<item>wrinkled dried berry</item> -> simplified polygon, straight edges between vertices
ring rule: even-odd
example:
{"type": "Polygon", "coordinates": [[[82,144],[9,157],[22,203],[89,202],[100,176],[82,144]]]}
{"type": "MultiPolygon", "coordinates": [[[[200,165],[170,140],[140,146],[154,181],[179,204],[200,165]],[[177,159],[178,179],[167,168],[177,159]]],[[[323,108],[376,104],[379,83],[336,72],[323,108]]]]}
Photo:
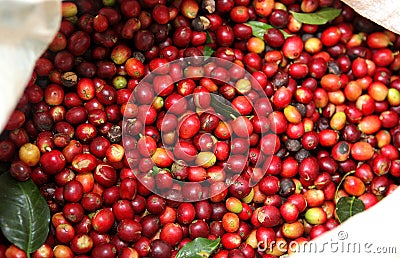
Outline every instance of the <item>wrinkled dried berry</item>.
{"type": "Polygon", "coordinates": [[[279,72],[273,77],[272,82],[272,83],[275,87],[279,88],[283,86],[286,86],[288,83],[289,76],[288,73],[283,72],[279,72]]]}
{"type": "Polygon", "coordinates": [[[298,162],[300,162],[306,158],[311,156],[310,152],[309,151],[305,149],[303,149],[299,150],[297,153],[296,151],[295,158],[298,162]]]}
{"type": "Polygon", "coordinates": [[[142,52],[136,51],[135,50],[132,54],[132,58],[138,59],[140,62],[144,63],[146,58],[145,57],[145,56],[142,52]]]}
{"type": "Polygon", "coordinates": [[[62,82],[65,87],[72,87],[76,86],[76,85],[78,81],[78,77],[76,73],[74,72],[64,72],[66,73],[62,74],[61,79],[62,82]]]}
{"type": "Polygon", "coordinates": [[[107,137],[111,143],[117,143],[121,141],[122,137],[122,129],[121,127],[117,125],[113,125],[110,129],[107,135],[107,137]]]}
{"type": "Polygon", "coordinates": [[[288,151],[295,152],[299,151],[302,147],[302,145],[300,141],[293,139],[289,139],[285,142],[285,146],[288,151]]]}
{"type": "Polygon", "coordinates": [[[328,129],[330,126],[329,119],[324,117],[320,117],[317,122],[317,126],[318,130],[322,131],[323,130],[328,129]]]}
{"type": "Polygon", "coordinates": [[[288,155],[287,149],[283,146],[281,146],[281,147],[275,155],[282,159],[288,155]]]}
{"type": "Polygon", "coordinates": [[[284,178],[280,180],[280,187],[279,192],[278,192],[280,196],[284,197],[288,197],[294,193],[296,189],[296,186],[292,179],[288,178],[284,178]]]}
{"type": "Polygon", "coordinates": [[[192,28],[196,31],[202,31],[206,30],[211,26],[210,21],[207,17],[203,16],[197,16],[196,18],[192,20],[192,28]]]}
{"type": "Polygon", "coordinates": [[[304,119],[305,115],[306,116],[307,109],[305,105],[301,103],[295,102],[297,103],[293,103],[293,107],[294,105],[304,119]]]}
{"type": "Polygon", "coordinates": [[[335,75],[340,75],[342,71],[341,70],[337,62],[335,61],[330,60],[330,62],[329,60],[327,64],[328,72],[328,73],[337,74],[335,75]]]}

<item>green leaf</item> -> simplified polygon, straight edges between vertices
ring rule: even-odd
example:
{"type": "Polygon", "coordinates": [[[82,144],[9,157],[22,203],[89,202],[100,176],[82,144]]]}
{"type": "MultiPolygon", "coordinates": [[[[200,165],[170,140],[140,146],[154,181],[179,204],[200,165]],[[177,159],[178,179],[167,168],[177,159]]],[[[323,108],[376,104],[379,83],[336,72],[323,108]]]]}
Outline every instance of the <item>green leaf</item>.
{"type": "Polygon", "coordinates": [[[340,15],[341,11],[340,9],[332,8],[323,8],[318,11],[313,13],[299,13],[291,11],[292,14],[294,18],[298,21],[306,24],[321,25],[322,25],[326,23],[331,20],[335,19],[336,17],[340,15]]]}
{"type": "Polygon", "coordinates": [[[209,46],[205,45],[204,48],[203,54],[205,58],[203,59],[207,60],[210,56],[211,57],[215,51],[209,46]]]}
{"type": "Polygon", "coordinates": [[[256,21],[249,21],[248,23],[244,23],[248,25],[252,28],[252,35],[259,38],[263,38],[265,31],[271,28],[273,28],[273,26],[262,22],[256,21]]]}
{"type": "MultiPolygon", "coordinates": [[[[265,23],[257,21],[250,21],[246,23],[244,23],[252,28],[252,35],[259,38],[263,39],[264,35],[264,34],[268,29],[273,28],[274,28],[272,25],[265,23]]],[[[280,29],[286,39],[291,36],[293,35],[289,34],[283,30],[280,29]]]]}
{"type": "Polygon", "coordinates": [[[342,223],[346,220],[352,216],[365,210],[365,207],[363,202],[357,198],[353,196],[354,197],[341,197],[338,201],[336,205],[336,213],[340,223],[342,223]]]}
{"type": "Polygon", "coordinates": [[[212,43],[212,39],[210,34],[207,30],[206,33],[206,43],[208,44],[212,43]]]}
{"type": "Polygon", "coordinates": [[[181,248],[175,257],[176,258],[205,258],[210,257],[210,255],[218,248],[220,241],[220,237],[215,240],[210,240],[206,238],[198,237],[181,248]]]}
{"type": "Polygon", "coordinates": [[[3,233],[8,240],[28,253],[28,254],[33,252],[41,246],[45,241],[49,232],[50,212],[48,205],[35,184],[30,180],[24,182],[20,182],[12,178],[8,172],[2,174],[0,177],[0,226],[3,233]]]}
{"type": "MultiPolygon", "coordinates": [[[[204,47],[203,54],[205,58],[203,59],[206,60],[213,55],[214,51],[215,52],[210,46],[206,45],[204,47]]],[[[212,39],[210,34],[207,30],[206,32],[206,42],[207,44],[211,44],[212,43],[212,39]]]]}
{"type": "Polygon", "coordinates": [[[215,112],[220,114],[224,116],[224,117],[228,119],[233,117],[237,117],[241,115],[238,111],[231,106],[230,102],[221,96],[214,94],[210,94],[211,98],[211,106],[214,108],[215,112]]]}

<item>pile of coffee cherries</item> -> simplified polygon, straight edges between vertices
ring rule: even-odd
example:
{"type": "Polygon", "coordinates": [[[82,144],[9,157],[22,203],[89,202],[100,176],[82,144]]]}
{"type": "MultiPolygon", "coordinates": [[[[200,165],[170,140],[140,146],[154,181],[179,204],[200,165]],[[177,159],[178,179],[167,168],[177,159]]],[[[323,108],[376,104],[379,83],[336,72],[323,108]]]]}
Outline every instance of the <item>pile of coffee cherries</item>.
{"type": "MultiPolygon", "coordinates": [[[[51,217],[47,241],[29,257],[121,257],[173,258],[188,243],[197,238],[219,239],[220,243],[210,257],[255,257],[272,258],[296,252],[291,246],[305,243],[341,224],[336,212],[338,199],[349,196],[361,200],[366,210],[395,190],[400,182],[400,75],[400,37],[360,16],[339,0],[86,0],[62,1],[62,21],[57,35],[37,62],[31,78],[0,138],[0,167],[19,181],[33,180],[50,207],[51,217]],[[294,18],[293,12],[313,14],[324,8],[341,10],[337,17],[321,25],[302,23],[294,18]]],[[[1,236],[0,257],[28,257],[25,252],[1,236]]]]}

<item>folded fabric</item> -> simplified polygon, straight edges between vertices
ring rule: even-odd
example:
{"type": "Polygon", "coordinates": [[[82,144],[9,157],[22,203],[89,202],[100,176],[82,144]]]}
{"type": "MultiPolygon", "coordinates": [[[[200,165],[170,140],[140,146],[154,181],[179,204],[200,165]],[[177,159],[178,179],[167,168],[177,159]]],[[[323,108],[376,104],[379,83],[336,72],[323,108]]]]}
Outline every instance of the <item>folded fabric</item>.
{"type": "Polygon", "coordinates": [[[40,57],[54,37],[59,27],[61,19],[61,1],[57,0],[12,0],[8,1],[0,1],[0,69],[1,73],[0,80],[0,132],[4,129],[9,116],[14,109],[25,87],[31,76],[36,60],[40,57]]]}

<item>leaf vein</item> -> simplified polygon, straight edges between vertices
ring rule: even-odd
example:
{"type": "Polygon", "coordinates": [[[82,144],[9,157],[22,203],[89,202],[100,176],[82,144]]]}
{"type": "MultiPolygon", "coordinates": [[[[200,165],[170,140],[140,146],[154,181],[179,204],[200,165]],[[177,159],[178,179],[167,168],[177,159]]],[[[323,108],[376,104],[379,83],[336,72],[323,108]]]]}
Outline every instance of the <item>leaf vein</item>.
{"type": "MultiPolygon", "coordinates": [[[[30,200],[27,198],[27,194],[25,191],[21,186],[19,183],[18,186],[23,194],[24,194],[23,196],[26,204],[28,208],[27,210],[29,215],[28,217],[29,223],[29,225],[31,225],[34,223],[32,221],[33,215],[31,207],[32,207],[30,200]]],[[[33,227],[29,226],[29,230],[27,246],[27,253],[32,253],[30,252],[31,250],[32,232],[32,228],[33,227]]]]}

